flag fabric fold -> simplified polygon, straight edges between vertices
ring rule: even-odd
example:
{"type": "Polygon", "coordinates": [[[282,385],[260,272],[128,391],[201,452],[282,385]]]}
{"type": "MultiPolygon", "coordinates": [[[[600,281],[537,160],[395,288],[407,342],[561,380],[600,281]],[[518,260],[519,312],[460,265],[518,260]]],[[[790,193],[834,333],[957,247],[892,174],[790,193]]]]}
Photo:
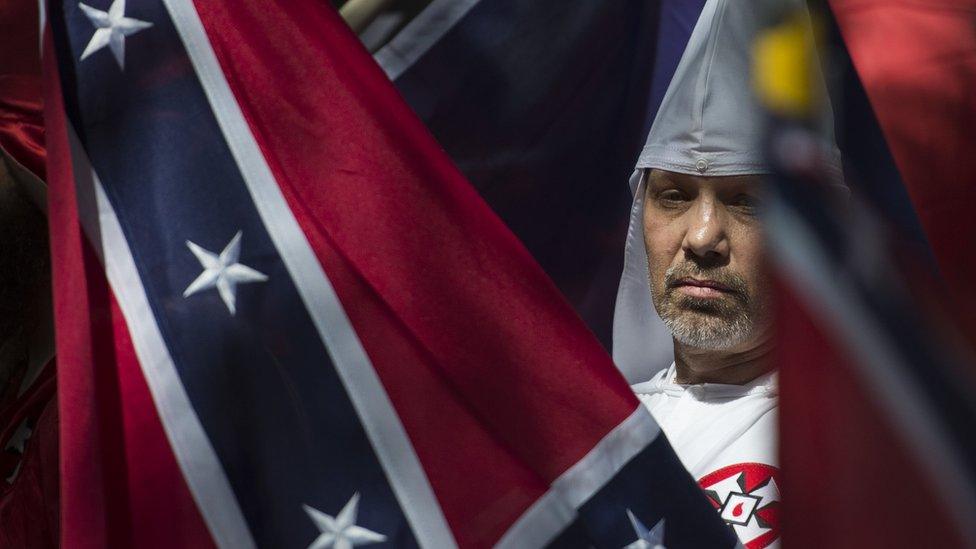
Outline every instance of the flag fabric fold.
{"type": "Polygon", "coordinates": [[[335,541],[435,547],[579,545],[620,546],[657,540],[669,547],[731,546],[735,543],[599,344],[527,252],[454,167],[334,11],[322,2],[303,0],[273,6],[252,0],[221,2],[95,0],[50,2],[45,50],[49,168],[61,379],[63,542],[66,547],[185,545],[323,547],[335,541]]]}
{"type": "MultiPolygon", "coordinates": [[[[658,67],[674,69],[691,29],[673,23],[675,13],[701,10],[697,2],[644,2],[637,0],[602,2],[550,0],[435,0],[374,56],[400,92],[476,190],[522,242],[605,346],[610,349],[613,302],[622,264],[619,248],[625,237],[630,198],[624,186],[647,132],[646,122],[655,86],[666,88],[671,75],[661,75],[658,67]]],[[[663,326],[647,338],[662,342],[647,359],[650,371],[625,371],[631,382],[644,381],[671,362],[670,340],[663,326]]],[[[697,12],[677,18],[695,20],[697,12]]]]}
{"type": "MultiPolygon", "coordinates": [[[[778,360],[781,365],[781,443],[784,503],[783,539],[797,547],[930,546],[970,546],[976,537],[971,518],[976,509],[976,449],[970,431],[976,416],[976,380],[969,320],[974,309],[970,289],[958,281],[973,265],[959,254],[959,235],[970,234],[972,168],[954,153],[972,131],[970,98],[959,91],[972,83],[971,71],[958,69],[972,65],[973,33],[959,17],[960,6],[934,1],[905,5],[867,0],[831,0],[817,13],[824,25],[823,56],[833,75],[837,135],[845,156],[845,175],[852,194],[842,209],[810,170],[803,170],[803,139],[811,121],[775,116],[771,123],[770,154],[777,167],[765,220],[777,266],[778,360]],[[775,149],[776,139],[791,140],[792,148],[775,149]]],[[[804,62],[788,52],[782,59],[804,62]]]]}

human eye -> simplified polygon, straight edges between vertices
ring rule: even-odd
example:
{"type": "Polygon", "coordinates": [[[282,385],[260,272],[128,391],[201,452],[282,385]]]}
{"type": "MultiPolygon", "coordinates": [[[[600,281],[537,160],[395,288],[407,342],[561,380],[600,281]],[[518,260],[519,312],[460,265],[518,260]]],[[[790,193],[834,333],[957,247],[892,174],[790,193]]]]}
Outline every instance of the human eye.
{"type": "Polygon", "coordinates": [[[748,215],[757,215],[762,206],[762,200],[755,195],[743,193],[735,196],[729,205],[748,215]]]}
{"type": "Polygon", "coordinates": [[[688,195],[679,189],[671,188],[659,191],[656,196],[656,200],[661,206],[673,208],[679,207],[687,202],[689,199],[688,195]]]}

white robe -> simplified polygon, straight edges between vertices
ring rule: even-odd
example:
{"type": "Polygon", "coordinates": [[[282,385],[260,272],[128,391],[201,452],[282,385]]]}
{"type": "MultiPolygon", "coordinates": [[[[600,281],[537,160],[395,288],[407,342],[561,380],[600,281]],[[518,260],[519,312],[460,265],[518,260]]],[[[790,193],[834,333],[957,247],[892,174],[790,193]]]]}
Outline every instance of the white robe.
{"type": "Polygon", "coordinates": [[[721,515],[733,528],[747,549],[779,546],[779,501],[777,445],[777,393],[775,373],[764,375],[745,385],[704,384],[682,385],[674,383],[675,369],[673,364],[669,369],[661,371],[650,380],[633,386],[635,393],[659,423],[681,461],[699,483],[721,515]]]}

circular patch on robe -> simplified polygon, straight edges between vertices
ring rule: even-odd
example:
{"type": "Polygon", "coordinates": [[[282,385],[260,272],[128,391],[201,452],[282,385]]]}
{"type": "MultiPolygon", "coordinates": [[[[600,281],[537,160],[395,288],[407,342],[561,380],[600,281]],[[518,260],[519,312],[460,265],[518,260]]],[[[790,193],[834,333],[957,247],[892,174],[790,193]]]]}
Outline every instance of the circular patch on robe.
{"type": "Polygon", "coordinates": [[[746,549],[761,549],[767,547],[780,537],[780,494],[778,484],[779,468],[759,463],[741,463],[721,468],[702,477],[698,482],[725,522],[731,525],[746,549]]]}

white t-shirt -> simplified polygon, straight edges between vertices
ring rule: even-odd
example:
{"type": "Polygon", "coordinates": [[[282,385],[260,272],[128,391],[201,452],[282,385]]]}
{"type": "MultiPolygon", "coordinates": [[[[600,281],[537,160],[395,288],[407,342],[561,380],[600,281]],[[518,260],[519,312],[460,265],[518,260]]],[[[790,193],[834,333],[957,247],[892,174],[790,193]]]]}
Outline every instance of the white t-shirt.
{"type": "Polygon", "coordinates": [[[764,375],[745,385],[704,384],[682,385],[674,383],[676,367],[672,364],[670,368],[660,372],[650,380],[632,387],[640,400],[650,411],[662,428],[681,461],[699,483],[724,520],[731,525],[747,549],[757,549],[779,546],[779,474],[777,454],[777,390],[775,373],[764,375]]]}

